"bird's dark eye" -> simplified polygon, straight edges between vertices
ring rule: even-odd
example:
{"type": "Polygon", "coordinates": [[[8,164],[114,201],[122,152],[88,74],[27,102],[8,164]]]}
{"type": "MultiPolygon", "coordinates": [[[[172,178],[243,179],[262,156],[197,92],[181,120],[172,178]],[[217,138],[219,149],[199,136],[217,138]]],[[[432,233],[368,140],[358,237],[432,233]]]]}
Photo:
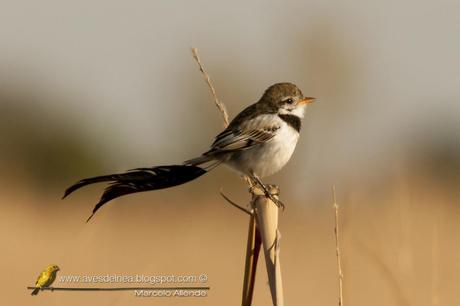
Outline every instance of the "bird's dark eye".
{"type": "Polygon", "coordinates": [[[295,101],[291,98],[289,98],[284,101],[288,104],[293,104],[294,102],[295,101]]]}

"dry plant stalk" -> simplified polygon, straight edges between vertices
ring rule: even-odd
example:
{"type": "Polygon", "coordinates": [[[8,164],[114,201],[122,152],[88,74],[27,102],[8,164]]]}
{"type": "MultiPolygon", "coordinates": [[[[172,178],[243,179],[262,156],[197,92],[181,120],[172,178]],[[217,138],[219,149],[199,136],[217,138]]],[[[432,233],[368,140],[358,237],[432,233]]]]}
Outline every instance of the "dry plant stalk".
{"type": "Polygon", "coordinates": [[[249,222],[247,244],[245,260],[245,269],[243,286],[242,301],[242,306],[248,305],[252,305],[252,301],[254,289],[257,266],[261,245],[261,239],[260,232],[257,227],[255,215],[251,214],[249,222]]]}
{"type": "Polygon", "coordinates": [[[208,74],[204,68],[200,60],[198,53],[198,49],[196,48],[192,48],[192,53],[194,58],[199,66],[200,70],[202,73],[204,78],[210,89],[214,99],[214,101],[223,118],[224,122],[224,127],[227,127],[229,124],[229,118],[225,105],[218,99],[216,91],[212,83],[208,74]]]}
{"type": "Polygon", "coordinates": [[[341,255],[339,241],[340,241],[339,230],[339,207],[336,200],[336,195],[335,186],[334,184],[332,188],[333,200],[333,205],[335,212],[335,224],[334,231],[335,237],[336,251],[337,263],[339,286],[339,300],[338,302],[339,306],[344,306],[343,301],[343,276],[341,260],[341,255]]]}
{"type": "MultiPolygon", "coordinates": [[[[279,247],[280,233],[278,229],[278,207],[268,198],[265,195],[261,189],[254,186],[249,178],[245,175],[245,179],[249,186],[249,190],[252,195],[251,207],[248,236],[245,265],[245,272],[243,288],[242,305],[247,306],[252,305],[252,301],[257,263],[259,253],[261,244],[263,245],[273,305],[280,306],[284,306],[284,299],[282,286],[281,269],[279,258],[280,247],[279,247]]],[[[227,127],[229,123],[229,117],[224,104],[218,99],[216,91],[207,72],[205,70],[200,60],[197,48],[192,48],[192,53],[206,82],[212,93],[214,101],[224,120],[224,127],[227,127]]],[[[248,213],[245,209],[234,203],[221,193],[222,196],[232,205],[248,213]]],[[[279,190],[277,186],[273,192],[274,197],[279,194],[279,190]]]]}
{"type": "MultiPolygon", "coordinates": [[[[284,305],[284,300],[282,283],[280,259],[279,256],[280,248],[279,244],[281,235],[278,229],[278,215],[279,209],[269,198],[265,196],[264,191],[257,187],[254,187],[252,204],[255,210],[255,214],[257,218],[257,227],[260,231],[266,264],[273,305],[282,306],[284,305]]],[[[279,194],[279,188],[271,185],[269,190],[272,195],[277,198],[279,194]]]]}

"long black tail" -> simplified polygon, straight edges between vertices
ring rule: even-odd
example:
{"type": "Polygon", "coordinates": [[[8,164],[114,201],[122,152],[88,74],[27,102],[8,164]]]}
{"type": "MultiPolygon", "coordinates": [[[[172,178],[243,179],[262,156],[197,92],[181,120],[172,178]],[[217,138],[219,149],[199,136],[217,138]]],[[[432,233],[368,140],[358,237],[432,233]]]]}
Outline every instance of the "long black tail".
{"type": "Polygon", "coordinates": [[[202,168],[195,165],[186,164],[184,165],[176,165],[162,166],[147,168],[139,168],[131,170],[125,173],[100,176],[84,179],[67,188],[63,197],[64,198],[76,190],[90,184],[102,182],[111,182],[106,188],[99,201],[94,208],[91,215],[87,220],[87,223],[103,205],[113,199],[125,195],[138,192],[162,189],[175,186],[180,185],[195,179],[213,169],[219,163],[215,163],[207,168],[202,168]]]}

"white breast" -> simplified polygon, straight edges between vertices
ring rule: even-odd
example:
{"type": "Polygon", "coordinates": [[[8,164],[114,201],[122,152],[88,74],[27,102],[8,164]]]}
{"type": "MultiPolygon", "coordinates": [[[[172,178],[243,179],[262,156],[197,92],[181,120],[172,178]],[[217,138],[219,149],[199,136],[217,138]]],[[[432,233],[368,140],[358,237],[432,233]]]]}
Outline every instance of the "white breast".
{"type": "Polygon", "coordinates": [[[299,137],[299,133],[280,119],[280,128],[274,138],[268,142],[259,146],[254,147],[250,149],[239,152],[233,155],[226,163],[227,165],[241,173],[249,175],[252,170],[258,177],[264,177],[275,173],[285,166],[290,159],[295,149],[299,137]]]}

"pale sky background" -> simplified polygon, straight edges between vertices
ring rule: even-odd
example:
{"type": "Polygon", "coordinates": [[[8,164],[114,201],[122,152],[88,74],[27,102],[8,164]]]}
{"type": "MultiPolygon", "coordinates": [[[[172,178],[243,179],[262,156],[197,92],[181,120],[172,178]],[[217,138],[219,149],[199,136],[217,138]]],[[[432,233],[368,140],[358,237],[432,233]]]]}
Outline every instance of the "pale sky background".
{"type": "Polygon", "coordinates": [[[327,183],[363,169],[375,174],[387,168],[390,161],[414,139],[448,138],[459,146],[460,84],[459,4],[455,1],[271,1],[234,2],[192,1],[3,1],[0,17],[0,84],[8,90],[23,91],[23,87],[29,87],[53,99],[42,99],[33,106],[70,121],[75,128],[87,136],[106,159],[114,161],[120,170],[135,166],[179,162],[205,151],[222,126],[206,86],[190,54],[189,47],[197,47],[221,97],[233,116],[245,106],[256,101],[266,87],[276,82],[291,81],[301,87],[306,95],[317,97],[319,102],[309,108],[298,150],[285,172],[297,181],[327,183]]]}

